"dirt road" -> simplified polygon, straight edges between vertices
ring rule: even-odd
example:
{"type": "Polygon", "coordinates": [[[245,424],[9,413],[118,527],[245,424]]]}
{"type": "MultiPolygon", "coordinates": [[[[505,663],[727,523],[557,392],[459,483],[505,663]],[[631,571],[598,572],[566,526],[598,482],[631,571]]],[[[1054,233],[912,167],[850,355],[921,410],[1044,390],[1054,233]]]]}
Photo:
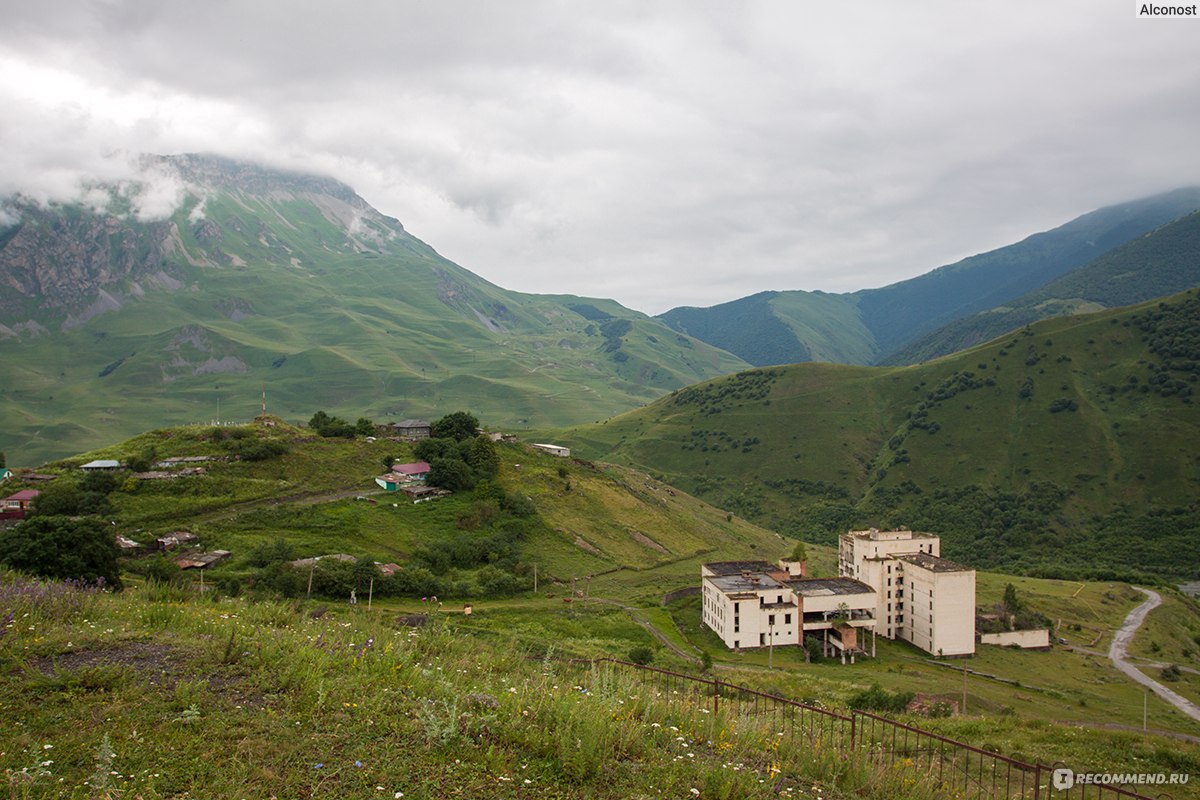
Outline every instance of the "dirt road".
{"type": "Polygon", "coordinates": [[[1132,587],[1148,596],[1148,600],[1132,610],[1125,620],[1122,626],[1115,634],[1108,653],[1116,668],[1138,683],[1146,687],[1191,718],[1200,721],[1200,706],[1145,675],[1141,670],[1127,659],[1127,649],[1137,630],[1143,623],[1148,613],[1161,604],[1162,598],[1157,592],[1139,587],[1132,587]]]}

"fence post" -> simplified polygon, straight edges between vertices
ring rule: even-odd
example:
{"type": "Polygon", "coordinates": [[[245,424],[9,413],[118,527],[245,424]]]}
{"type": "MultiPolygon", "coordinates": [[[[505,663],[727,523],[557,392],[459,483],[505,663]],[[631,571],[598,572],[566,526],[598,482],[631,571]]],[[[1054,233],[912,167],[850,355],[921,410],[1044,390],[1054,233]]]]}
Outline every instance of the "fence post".
{"type": "Polygon", "coordinates": [[[1041,766],[1040,762],[1035,762],[1034,769],[1034,800],[1039,800],[1040,796],[1041,766]]]}
{"type": "Polygon", "coordinates": [[[719,711],[719,682],[715,677],[712,683],[713,687],[713,706],[714,720],[719,711]]]}
{"type": "Polygon", "coordinates": [[[852,710],[850,718],[850,751],[853,752],[856,748],[856,723],[857,717],[852,710]]]}

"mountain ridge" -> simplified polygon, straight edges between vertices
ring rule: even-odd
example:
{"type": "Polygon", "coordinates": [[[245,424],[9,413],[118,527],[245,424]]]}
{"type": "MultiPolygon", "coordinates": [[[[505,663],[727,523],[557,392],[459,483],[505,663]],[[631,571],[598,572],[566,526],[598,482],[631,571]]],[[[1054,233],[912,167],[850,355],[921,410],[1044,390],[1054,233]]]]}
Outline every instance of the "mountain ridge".
{"type": "Polygon", "coordinates": [[[762,293],[703,309],[680,307],[658,316],[674,329],[687,332],[735,354],[757,366],[816,360],[855,364],[883,363],[920,337],[964,317],[1011,301],[1139,237],[1200,208],[1200,187],[1186,187],[1133,201],[1104,207],[1078,217],[1051,230],[1030,235],[1015,244],[982,253],[884,287],[840,294],[794,290],[775,292],[753,319],[745,314],[749,298],[762,298],[762,293]],[[828,330],[818,334],[809,328],[813,319],[826,321],[828,330]]]}
{"type": "Polygon", "coordinates": [[[746,363],[611,300],[523,294],[502,289],[448,260],[336,181],[286,173],[273,185],[271,170],[192,155],[154,160],[156,178],[178,192],[179,203],[165,220],[138,220],[140,198],[166,193],[162,188],[110,187],[108,212],[101,214],[82,206],[36,206],[20,199],[8,203],[23,216],[5,231],[0,256],[0,349],[9,373],[0,393],[0,412],[9,423],[0,434],[0,446],[12,459],[33,460],[96,446],[147,427],[213,419],[218,410],[244,421],[257,413],[264,384],[273,411],[302,420],[319,407],[354,416],[436,416],[447,408],[469,407],[507,427],[605,417],[690,383],[743,368],[746,363]],[[594,309],[588,318],[571,309],[572,305],[594,309]],[[163,176],[169,163],[183,170],[163,176]]]}

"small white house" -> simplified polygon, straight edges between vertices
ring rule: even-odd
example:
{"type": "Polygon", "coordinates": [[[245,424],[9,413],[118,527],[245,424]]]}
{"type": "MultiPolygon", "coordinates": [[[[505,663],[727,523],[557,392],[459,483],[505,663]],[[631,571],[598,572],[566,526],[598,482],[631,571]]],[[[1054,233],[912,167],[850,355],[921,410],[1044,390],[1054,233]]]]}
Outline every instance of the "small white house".
{"type": "Polygon", "coordinates": [[[116,460],[104,459],[97,459],[82,465],[80,468],[87,471],[110,470],[115,470],[120,468],[120,462],[116,460]]]}
{"type": "Polygon", "coordinates": [[[543,443],[534,443],[531,446],[555,456],[562,457],[570,457],[571,453],[569,448],[553,444],[543,443]]]}

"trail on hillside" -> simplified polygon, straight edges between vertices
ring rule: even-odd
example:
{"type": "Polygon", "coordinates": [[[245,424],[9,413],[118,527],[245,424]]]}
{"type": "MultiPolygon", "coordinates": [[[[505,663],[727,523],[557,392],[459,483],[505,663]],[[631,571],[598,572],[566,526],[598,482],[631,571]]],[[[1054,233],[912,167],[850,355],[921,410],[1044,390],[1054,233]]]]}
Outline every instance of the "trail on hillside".
{"type": "Polygon", "coordinates": [[[362,490],[362,487],[331,492],[307,493],[253,500],[231,506],[212,514],[199,516],[197,521],[212,522],[233,518],[251,509],[284,505],[313,505],[361,496],[382,495],[381,491],[362,490]]]}
{"type": "Polygon", "coordinates": [[[1161,605],[1163,599],[1157,592],[1139,587],[1131,587],[1149,596],[1146,601],[1131,611],[1119,630],[1115,632],[1108,654],[1116,668],[1138,683],[1148,688],[1160,697],[1193,719],[1200,721],[1200,706],[1187,699],[1147,676],[1127,658],[1128,646],[1138,629],[1144,622],[1149,612],[1161,605]]]}
{"type": "Polygon", "coordinates": [[[679,656],[691,662],[700,663],[701,659],[694,654],[684,650],[672,642],[656,627],[651,623],[638,615],[636,607],[627,605],[618,601],[604,598],[590,598],[590,602],[604,603],[619,607],[628,614],[633,621],[642,627],[653,636],[656,640],[679,656]]]}

